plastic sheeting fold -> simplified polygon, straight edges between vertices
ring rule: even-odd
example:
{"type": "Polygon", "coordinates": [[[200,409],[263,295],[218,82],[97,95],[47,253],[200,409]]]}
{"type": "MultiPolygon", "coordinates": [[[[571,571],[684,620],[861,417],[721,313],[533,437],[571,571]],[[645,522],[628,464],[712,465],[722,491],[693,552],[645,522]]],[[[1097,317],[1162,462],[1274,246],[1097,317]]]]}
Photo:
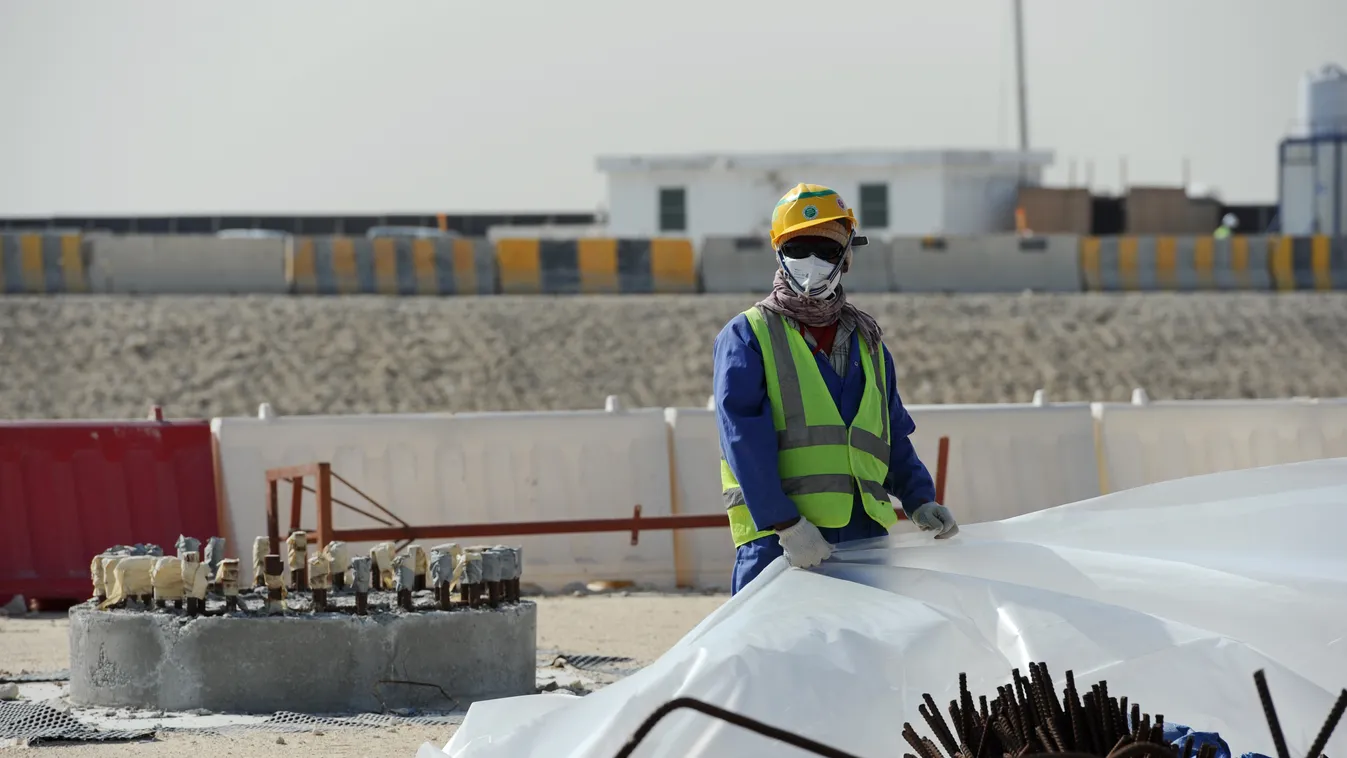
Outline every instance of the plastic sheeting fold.
{"type": "MultiPolygon", "coordinates": [[[[443,752],[456,758],[611,757],[652,711],[674,697],[695,697],[863,756],[891,756],[907,750],[899,732],[903,720],[928,733],[916,709],[924,692],[947,703],[963,671],[974,694],[988,694],[1031,661],[1046,660],[1059,688],[1069,668],[1084,687],[1106,677],[1112,695],[1125,696],[1168,721],[1220,733],[1234,751],[1275,755],[1252,680],[1254,670],[1265,669],[1291,752],[1304,755],[1347,678],[1347,481],[1347,458],[1209,475],[1168,482],[994,522],[969,525],[947,542],[914,533],[848,546],[816,571],[789,569],[781,561],[704,620],[659,660],[635,675],[583,698],[541,694],[475,704],[443,752]]],[[[694,713],[678,711],[665,719],[635,753],[639,756],[803,756],[800,751],[694,713]]],[[[1332,756],[1347,750],[1347,730],[1338,730],[1324,752],[1332,756]]],[[[440,754],[427,743],[417,755],[440,754]]]]}

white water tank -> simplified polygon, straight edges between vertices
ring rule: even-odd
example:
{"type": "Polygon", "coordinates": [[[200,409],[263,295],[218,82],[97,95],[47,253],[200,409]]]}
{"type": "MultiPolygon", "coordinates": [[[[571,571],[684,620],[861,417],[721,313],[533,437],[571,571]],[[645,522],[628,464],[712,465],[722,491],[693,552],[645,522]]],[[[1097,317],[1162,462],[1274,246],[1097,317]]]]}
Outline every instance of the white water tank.
{"type": "Polygon", "coordinates": [[[1347,134],[1347,71],[1335,64],[1327,64],[1320,71],[1307,73],[1302,80],[1301,93],[1301,122],[1307,130],[1309,136],[1347,134]]]}

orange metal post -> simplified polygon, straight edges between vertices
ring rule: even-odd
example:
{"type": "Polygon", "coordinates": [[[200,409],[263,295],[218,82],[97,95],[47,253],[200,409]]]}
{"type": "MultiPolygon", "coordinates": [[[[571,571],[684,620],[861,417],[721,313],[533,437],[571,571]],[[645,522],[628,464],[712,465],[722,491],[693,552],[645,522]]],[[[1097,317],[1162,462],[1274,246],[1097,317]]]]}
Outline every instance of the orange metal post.
{"type": "Polygon", "coordinates": [[[269,539],[269,550],[271,555],[279,555],[278,498],[278,482],[274,479],[269,478],[267,484],[266,516],[267,520],[267,535],[269,539]]]}
{"type": "Polygon", "coordinates": [[[292,533],[300,528],[302,503],[304,482],[303,478],[295,477],[290,480],[292,490],[291,493],[291,500],[289,533],[292,533]]]}
{"type": "Polygon", "coordinates": [[[936,488],[936,503],[945,504],[945,490],[949,451],[950,442],[948,436],[943,436],[939,439],[936,478],[935,486],[936,488]]]}
{"type": "Polygon", "coordinates": [[[317,533],[318,551],[324,549],[334,538],[334,530],[332,521],[331,468],[329,463],[321,462],[317,464],[316,498],[317,502],[317,533]]]}

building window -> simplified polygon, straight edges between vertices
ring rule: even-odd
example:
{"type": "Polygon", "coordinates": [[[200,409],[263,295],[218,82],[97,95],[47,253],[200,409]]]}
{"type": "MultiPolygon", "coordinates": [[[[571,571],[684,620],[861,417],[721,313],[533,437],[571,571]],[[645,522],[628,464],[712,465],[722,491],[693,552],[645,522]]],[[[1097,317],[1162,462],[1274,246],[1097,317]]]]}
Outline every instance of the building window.
{"type": "Polygon", "coordinates": [[[686,188],[679,187],[675,188],[659,188],[659,231],[664,232],[683,232],[687,230],[686,205],[686,188]]]}
{"type": "Polygon", "coordinates": [[[887,184],[861,184],[859,190],[859,222],[862,229],[886,229],[889,224],[889,218],[888,189],[887,184]]]}

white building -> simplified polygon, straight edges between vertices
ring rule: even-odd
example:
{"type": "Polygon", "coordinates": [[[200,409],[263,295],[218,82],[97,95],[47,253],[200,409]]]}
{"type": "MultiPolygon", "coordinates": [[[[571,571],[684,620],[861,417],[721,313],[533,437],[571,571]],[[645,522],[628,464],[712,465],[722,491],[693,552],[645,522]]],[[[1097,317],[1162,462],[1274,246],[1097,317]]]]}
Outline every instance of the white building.
{"type": "Polygon", "coordinates": [[[979,234],[1014,230],[1014,208],[1022,170],[1026,185],[1040,185],[1043,168],[1052,162],[1051,151],[988,150],[913,150],[884,152],[861,151],[806,154],[762,154],[658,156],[600,156],[596,167],[608,176],[608,234],[620,237],[685,236],[697,240],[707,236],[764,237],[770,228],[770,214],[777,200],[798,182],[820,184],[834,188],[857,213],[862,233],[872,237],[979,234]]]}
{"type": "Polygon", "coordinates": [[[1280,177],[1279,186],[1280,230],[1283,234],[1300,236],[1322,234],[1337,236],[1347,235],[1347,70],[1338,65],[1326,65],[1320,71],[1307,74],[1302,81],[1298,135],[1284,139],[1279,148],[1280,177]]]}

